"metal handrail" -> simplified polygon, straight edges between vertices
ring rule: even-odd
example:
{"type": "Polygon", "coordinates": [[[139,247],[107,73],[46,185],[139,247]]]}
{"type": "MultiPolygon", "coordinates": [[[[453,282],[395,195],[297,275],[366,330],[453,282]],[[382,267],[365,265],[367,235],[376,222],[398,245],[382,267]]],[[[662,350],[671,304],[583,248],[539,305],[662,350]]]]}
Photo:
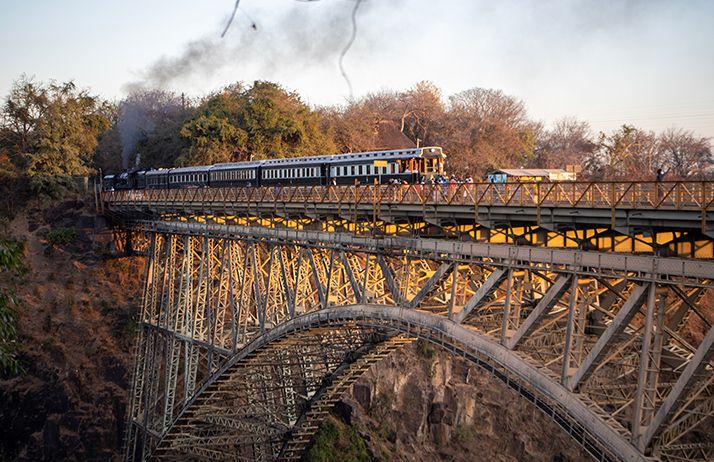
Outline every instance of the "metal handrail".
{"type": "Polygon", "coordinates": [[[155,189],[106,191],[102,193],[102,200],[111,205],[148,205],[160,203],[175,205],[218,204],[246,203],[251,204],[276,203],[334,204],[339,207],[343,205],[356,206],[363,204],[393,204],[467,206],[498,206],[596,208],[606,209],[685,210],[707,211],[714,210],[714,181],[647,181],[635,182],[482,183],[433,185],[412,184],[406,185],[286,186],[175,189],[155,189]]]}

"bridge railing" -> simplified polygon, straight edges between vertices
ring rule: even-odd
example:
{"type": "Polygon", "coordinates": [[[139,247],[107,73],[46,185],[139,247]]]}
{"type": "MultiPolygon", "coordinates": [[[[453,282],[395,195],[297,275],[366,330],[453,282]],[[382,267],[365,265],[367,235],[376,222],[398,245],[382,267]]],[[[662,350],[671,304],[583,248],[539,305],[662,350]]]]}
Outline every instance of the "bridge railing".
{"type": "Polygon", "coordinates": [[[433,185],[429,184],[334,186],[284,186],[139,190],[103,192],[103,197],[106,202],[117,204],[173,203],[177,205],[204,203],[214,204],[227,203],[325,203],[350,206],[377,203],[425,205],[437,205],[559,207],[696,210],[714,210],[714,181],[679,181],[653,182],[616,182],[490,183],[456,184],[433,185]]]}

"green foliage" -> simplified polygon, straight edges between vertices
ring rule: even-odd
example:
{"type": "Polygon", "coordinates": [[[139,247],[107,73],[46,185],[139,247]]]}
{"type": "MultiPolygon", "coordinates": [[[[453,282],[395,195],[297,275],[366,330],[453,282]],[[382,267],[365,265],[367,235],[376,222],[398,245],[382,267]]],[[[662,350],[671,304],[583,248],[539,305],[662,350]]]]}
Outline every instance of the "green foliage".
{"type": "Polygon", "coordinates": [[[52,194],[69,185],[69,177],[87,175],[97,143],[98,135],[109,128],[108,104],[82,90],[77,90],[73,82],[39,84],[24,76],[15,82],[3,107],[5,129],[9,134],[9,142],[4,143],[11,153],[12,157],[30,179],[34,191],[52,194]]]}
{"type": "Polygon", "coordinates": [[[228,119],[214,115],[201,115],[187,123],[180,129],[180,135],[191,143],[190,147],[187,152],[178,159],[178,163],[184,165],[206,165],[229,162],[239,155],[237,148],[244,145],[247,139],[247,133],[243,130],[236,128],[228,119]]]}
{"type": "Polygon", "coordinates": [[[25,269],[21,259],[24,249],[24,243],[18,241],[0,237],[0,271],[6,270],[20,273],[25,269]]]}
{"type": "Polygon", "coordinates": [[[345,462],[370,462],[371,458],[368,452],[364,441],[354,428],[346,425],[333,419],[327,419],[321,425],[315,437],[313,444],[307,452],[304,459],[309,462],[330,462],[339,460],[345,462]]]}
{"type": "Polygon", "coordinates": [[[331,153],[336,149],[330,137],[325,135],[321,129],[319,115],[302,102],[297,94],[286,90],[272,82],[257,81],[249,88],[236,84],[209,98],[201,105],[197,114],[185,123],[180,134],[190,145],[179,159],[181,165],[197,165],[220,161],[231,161],[285,157],[331,153]]]}
{"type": "Polygon", "coordinates": [[[75,240],[76,236],[76,231],[71,228],[59,227],[51,230],[47,233],[46,238],[49,244],[53,246],[58,246],[67,245],[71,243],[75,240]]]}
{"type": "Polygon", "coordinates": [[[472,425],[463,424],[458,426],[455,433],[455,437],[458,443],[465,445],[470,441],[474,439],[475,435],[474,429],[472,425]]]}
{"type": "MultiPolygon", "coordinates": [[[[0,292],[0,375],[13,375],[22,371],[18,358],[19,345],[17,339],[16,323],[17,319],[17,307],[18,303],[12,291],[4,288],[0,292]]],[[[20,272],[24,269],[21,259],[24,245],[20,242],[5,239],[0,239],[0,271],[13,271],[20,272]]]]}
{"type": "Polygon", "coordinates": [[[17,320],[17,301],[12,291],[3,288],[0,292],[0,376],[18,374],[21,368],[17,356],[19,348],[17,340],[16,322],[17,320]]]}
{"type": "Polygon", "coordinates": [[[430,346],[429,342],[425,340],[419,339],[416,344],[416,350],[418,355],[426,359],[430,360],[434,358],[436,354],[436,350],[430,346]]]}

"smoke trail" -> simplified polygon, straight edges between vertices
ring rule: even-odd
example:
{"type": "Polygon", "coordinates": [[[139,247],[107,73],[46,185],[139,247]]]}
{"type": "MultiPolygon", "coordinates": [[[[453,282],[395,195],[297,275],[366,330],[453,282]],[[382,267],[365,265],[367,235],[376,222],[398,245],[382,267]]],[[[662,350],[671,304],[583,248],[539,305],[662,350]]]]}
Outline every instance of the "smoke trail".
{"type": "Polygon", "coordinates": [[[236,80],[245,79],[246,73],[261,79],[280,80],[282,75],[299,74],[321,68],[328,69],[339,56],[339,69],[348,86],[351,99],[354,93],[342,61],[349,50],[353,49],[357,31],[356,14],[367,11],[368,2],[361,6],[362,0],[355,0],[355,4],[341,6],[336,3],[326,7],[307,6],[325,2],[293,2],[294,6],[262,15],[261,28],[258,32],[255,24],[244,10],[245,2],[236,2],[231,16],[226,26],[221,26],[219,33],[211,34],[187,44],[177,56],[163,57],[157,60],[143,72],[138,80],[124,84],[123,89],[127,94],[154,89],[176,88],[177,84],[195,78],[211,79],[217,72],[230,66],[239,68],[236,80]],[[244,14],[252,24],[250,28],[237,27],[237,14],[244,14]],[[348,44],[342,50],[339,45],[352,30],[348,44]]]}

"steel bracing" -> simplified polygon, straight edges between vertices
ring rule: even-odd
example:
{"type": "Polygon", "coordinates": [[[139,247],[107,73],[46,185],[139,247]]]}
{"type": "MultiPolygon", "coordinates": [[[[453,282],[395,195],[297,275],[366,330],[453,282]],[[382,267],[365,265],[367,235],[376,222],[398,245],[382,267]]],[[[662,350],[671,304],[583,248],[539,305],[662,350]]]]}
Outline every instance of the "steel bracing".
{"type": "Polygon", "coordinates": [[[330,408],[361,374],[393,350],[422,337],[489,371],[552,418],[598,460],[708,460],[714,448],[714,374],[712,369],[714,330],[710,313],[701,306],[702,297],[714,288],[714,261],[422,238],[358,236],[354,234],[162,220],[134,223],[134,231],[146,234],[147,271],[125,450],[126,460],[298,460],[330,408]]]}
{"type": "Polygon", "coordinates": [[[398,185],[254,187],[109,191],[102,193],[102,203],[107,212],[158,219],[162,217],[196,217],[220,222],[227,220],[240,224],[278,225],[300,229],[409,235],[452,237],[496,243],[603,250],[627,253],[652,253],[714,259],[714,181],[674,181],[670,182],[645,182],[489,183],[450,185],[398,185]]]}

